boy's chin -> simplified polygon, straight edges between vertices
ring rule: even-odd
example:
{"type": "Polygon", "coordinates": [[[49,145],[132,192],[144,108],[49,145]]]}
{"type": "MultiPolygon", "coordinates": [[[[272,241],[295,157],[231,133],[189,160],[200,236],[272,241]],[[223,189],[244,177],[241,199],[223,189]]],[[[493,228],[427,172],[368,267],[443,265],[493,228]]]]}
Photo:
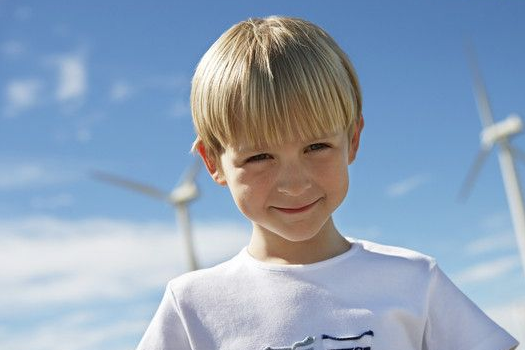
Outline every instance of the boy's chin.
{"type": "Polygon", "coordinates": [[[278,239],[290,243],[303,243],[308,242],[320,237],[319,236],[322,230],[321,228],[318,229],[310,227],[310,228],[303,230],[290,230],[286,231],[282,230],[272,230],[267,232],[274,236],[278,239]]]}
{"type": "Polygon", "coordinates": [[[260,234],[276,241],[285,241],[281,243],[303,243],[318,239],[328,238],[334,235],[332,231],[337,232],[330,217],[325,220],[316,222],[314,221],[299,223],[288,225],[263,225],[254,223],[254,232],[259,231],[260,234]]]}

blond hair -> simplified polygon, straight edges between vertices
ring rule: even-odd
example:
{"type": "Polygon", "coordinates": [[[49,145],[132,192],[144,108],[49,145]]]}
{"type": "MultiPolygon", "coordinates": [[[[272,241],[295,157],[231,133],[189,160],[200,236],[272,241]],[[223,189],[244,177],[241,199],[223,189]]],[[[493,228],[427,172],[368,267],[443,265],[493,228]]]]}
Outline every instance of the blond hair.
{"type": "Polygon", "coordinates": [[[311,22],[294,18],[272,16],[264,19],[252,18],[235,25],[225,32],[210,48],[202,58],[196,69],[192,82],[191,99],[192,116],[197,136],[194,146],[201,141],[210,157],[220,156],[226,146],[233,145],[240,140],[246,142],[251,146],[276,145],[298,137],[302,140],[314,139],[346,129],[351,133],[362,107],[360,87],[353,67],[347,56],[326,32],[311,22]]]}

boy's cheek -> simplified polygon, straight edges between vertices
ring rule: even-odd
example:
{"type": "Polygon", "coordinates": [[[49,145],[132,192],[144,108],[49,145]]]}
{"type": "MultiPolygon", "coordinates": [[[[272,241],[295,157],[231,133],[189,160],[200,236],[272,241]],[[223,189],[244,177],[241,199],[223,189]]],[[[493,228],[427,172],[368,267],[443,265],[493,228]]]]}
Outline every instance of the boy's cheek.
{"type": "Polygon", "coordinates": [[[269,181],[274,177],[274,172],[271,168],[260,166],[261,167],[254,166],[249,169],[239,168],[235,173],[235,182],[243,185],[249,187],[258,186],[256,187],[261,187],[269,181]]]}

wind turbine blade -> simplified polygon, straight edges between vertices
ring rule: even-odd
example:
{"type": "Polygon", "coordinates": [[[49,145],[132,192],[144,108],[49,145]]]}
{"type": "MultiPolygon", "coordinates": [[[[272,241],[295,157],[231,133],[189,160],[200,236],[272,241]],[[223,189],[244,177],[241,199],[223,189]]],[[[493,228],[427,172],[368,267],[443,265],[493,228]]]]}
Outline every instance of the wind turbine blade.
{"type": "Polygon", "coordinates": [[[182,183],[185,183],[194,182],[196,177],[198,174],[200,170],[201,166],[201,160],[197,158],[196,158],[194,162],[185,172],[182,178],[182,183]]]}
{"type": "Polygon", "coordinates": [[[143,194],[163,201],[167,201],[169,195],[162,191],[158,189],[148,185],[142,184],[141,183],[118,176],[103,172],[99,171],[95,171],[91,173],[92,177],[98,180],[129,189],[143,194]]]}
{"type": "Polygon", "coordinates": [[[465,49],[467,56],[470,70],[473,77],[474,83],[474,92],[478,110],[483,126],[487,127],[493,124],[494,120],[490,103],[484,82],[478,66],[476,56],[472,45],[466,44],[465,49]]]}
{"type": "Polygon", "coordinates": [[[458,200],[462,201],[466,200],[472,189],[476,178],[482,167],[485,160],[490,152],[490,149],[481,149],[478,153],[476,158],[462,186],[458,196],[458,200]]]}

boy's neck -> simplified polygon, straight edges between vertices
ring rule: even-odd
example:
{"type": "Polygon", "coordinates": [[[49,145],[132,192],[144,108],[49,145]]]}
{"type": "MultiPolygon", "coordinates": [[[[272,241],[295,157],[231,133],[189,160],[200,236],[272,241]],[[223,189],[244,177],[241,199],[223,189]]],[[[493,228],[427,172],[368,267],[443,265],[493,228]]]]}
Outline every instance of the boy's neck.
{"type": "Polygon", "coordinates": [[[339,255],[349,250],[352,245],[336,230],[331,217],[325,224],[318,234],[309,240],[297,242],[289,241],[274,233],[254,226],[251,239],[248,248],[249,253],[256,259],[265,262],[281,264],[310,264],[326,260],[339,255]]]}

